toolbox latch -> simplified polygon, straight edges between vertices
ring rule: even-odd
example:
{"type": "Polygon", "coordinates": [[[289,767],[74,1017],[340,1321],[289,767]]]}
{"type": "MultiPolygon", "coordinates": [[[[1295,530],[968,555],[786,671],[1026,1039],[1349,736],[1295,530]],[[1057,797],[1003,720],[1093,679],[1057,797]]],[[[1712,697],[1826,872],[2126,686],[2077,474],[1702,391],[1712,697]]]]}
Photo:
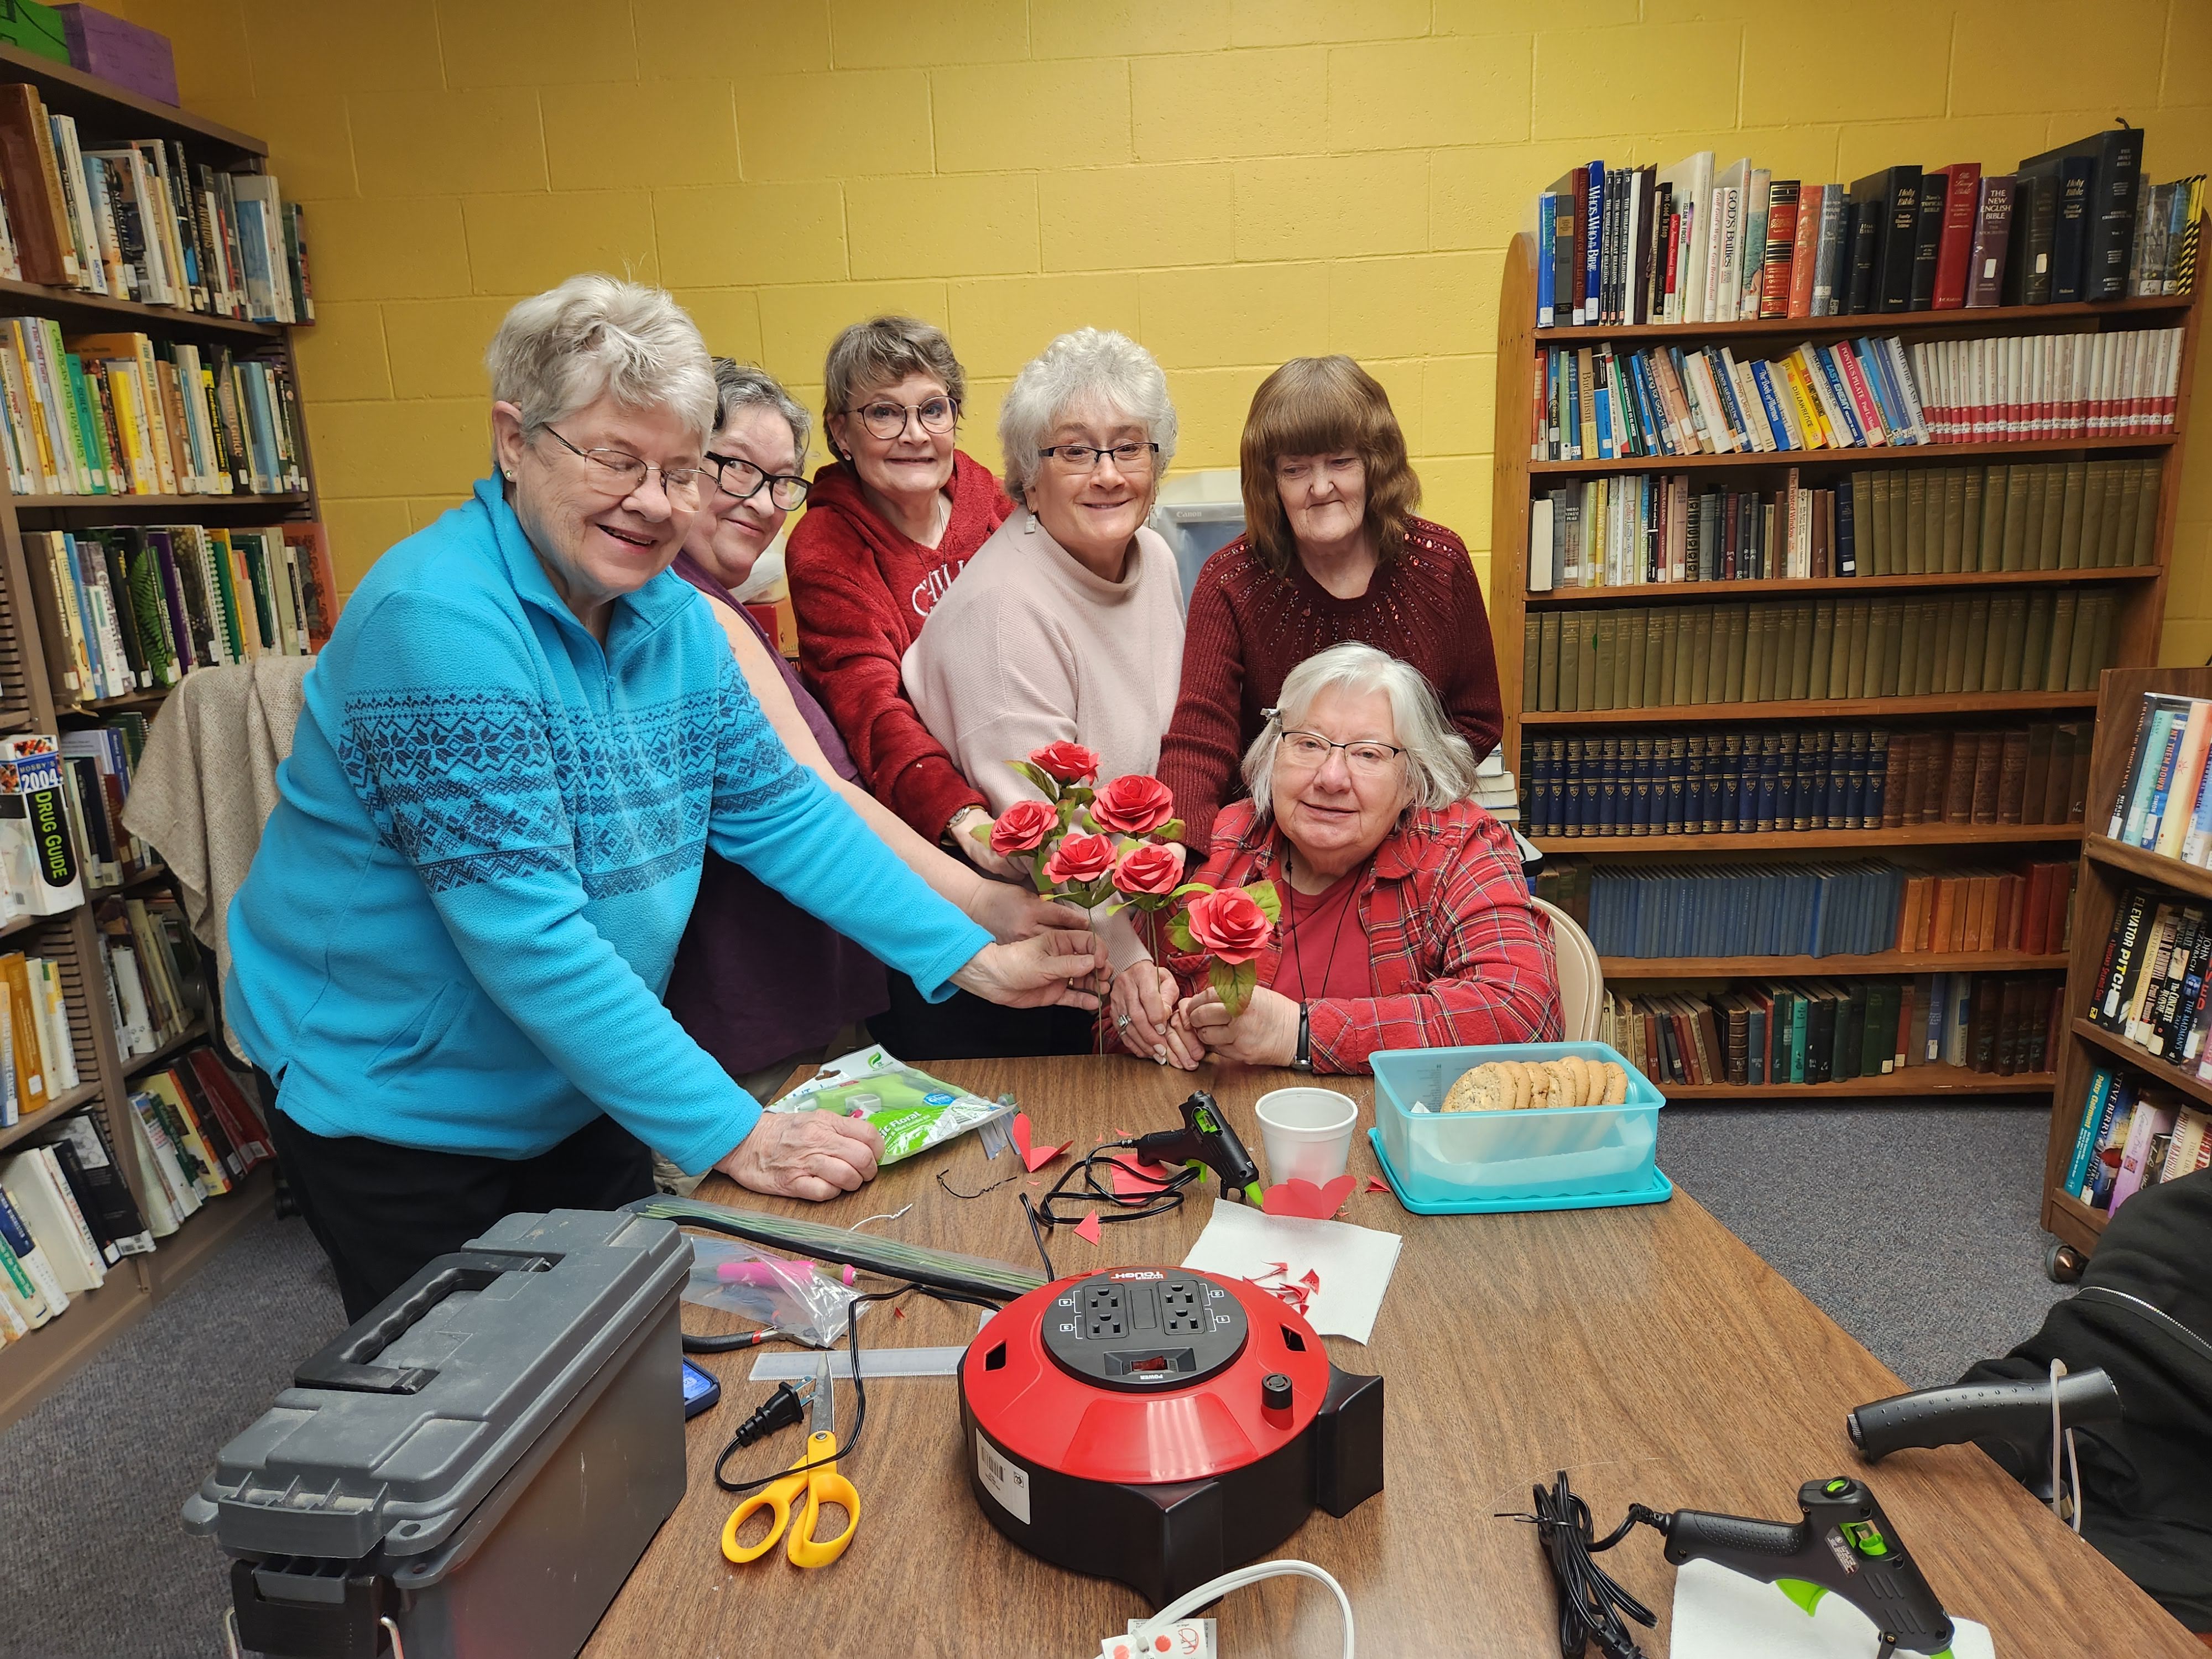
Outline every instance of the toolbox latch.
{"type": "Polygon", "coordinates": [[[351,1571],[354,1562],[282,1557],[258,1563],[246,1559],[233,1561],[231,1570],[232,1595],[240,1641],[246,1649],[274,1659],[383,1659],[386,1598],[397,1607],[398,1599],[386,1579],[351,1571]]]}

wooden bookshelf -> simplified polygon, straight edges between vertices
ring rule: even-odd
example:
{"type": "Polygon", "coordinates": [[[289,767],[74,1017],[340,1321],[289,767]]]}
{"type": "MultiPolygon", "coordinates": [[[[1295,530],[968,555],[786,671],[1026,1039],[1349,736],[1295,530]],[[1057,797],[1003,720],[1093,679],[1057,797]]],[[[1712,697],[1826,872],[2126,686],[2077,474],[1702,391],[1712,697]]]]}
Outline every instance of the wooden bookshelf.
{"type": "MultiPolygon", "coordinates": [[[[58,732],[130,710],[152,716],[167,695],[160,690],[82,702],[51,683],[33,602],[21,532],[106,522],[240,524],[319,519],[319,497],[305,430],[298,434],[308,489],[273,495],[0,495],[0,731],[58,732]]],[[[126,1060],[120,1054],[94,915],[97,903],[149,890],[169,877],[158,865],[107,889],[87,888],[87,899],[56,917],[21,917],[0,928],[4,947],[55,960],[59,969],[80,1086],[0,1133],[0,1150],[21,1145],[73,1111],[97,1116],[142,1212],[146,1207],[143,1174],[125,1130],[131,1083],[209,1036],[203,1020],[154,1053],[126,1060]]],[[[127,1257],[110,1269],[100,1291],[72,1298],[68,1311],[0,1350],[0,1428],[19,1418],[179,1284],[266,1207],[273,1177],[258,1168],[230,1195],[212,1199],[148,1255],[127,1257]]],[[[183,141],[194,160],[233,171],[258,171],[267,153],[263,142],[30,53],[0,46],[0,80],[31,83],[52,111],[75,118],[87,145],[155,137],[183,141]]],[[[68,332],[121,329],[280,357],[296,387],[300,385],[291,328],[29,283],[0,280],[0,314],[52,317],[68,332]]]]}
{"type": "MultiPolygon", "coordinates": [[[[1522,234],[1507,249],[1498,315],[1491,575],[1487,591],[1504,708],[1503,747],[1528,790],[1532,781],[1523,740],[1599,731],[1789,722],[1875,721],[1895,727],[2081,719],[2099,703],[2096,690],[1989,692],[1553,711],[1522,710],[1524,623],[1532,615],[1608,607],[1715,605],[1741,599],[1858,599],[1891,592],[2096,589],[2113,596],[2112,663],[2135,668],[2156,661],[2167,592],[2201,312],[2197,295],[2083,304],[1704,324],[1536,328],[1534,239],[1522,234]],[[1746,344],[1758,350],[1864,334],[1931,340],[2182,327],[2181,397],[2172,433],[2151,436],[1575,461],[1531,461],[1528,427],[1540,354],[1545,347],[1746,344]],[[1568,478],[1682,472],[1766,484],[1794,468],[1817,481],[1841,471],[2131,456],[2158,463],[2160,487],[2150,563],[2123,567],[1788,580],[1674,583],[1528,592],[1528,541],[1532,498],[1568,478]]],[[[2050,856],[2050,848],[2086,846],[2083,825],[1914,825],[1898,830],[1755,835],[1534,837],[1541,852],[1603,861],[1729,854],[1779,862],[1841,850],[1956,852],[1956,862],[1988,861],[2005,848],[2050,856]]],[[[1856,957],[1601,959],[1608,978],[1651,981],[2052,970],[2069,965],[2065,957],[2016,953],[1958,957],[1884,953],[1856,957]]],[[[1839,1097],[2045,1093],[2067,1087],[2062,1066],[2002,1078],[1915,1066],[1887,1078],[1820,1087],[1839,1097]]],[[[1804,1085],[1717,1086],[1669,1090],[1670,1097],[1729,1099],[1812,1097],[1804,1085]]],[[[1524,834],[1536,820],[1524,809],[1524,834]]]]}
{"type": "Polygon", "coordinates": [[[2094,1004],[2104,969],[2104,950],[2119,905],[2127,891],[2149,887],[2212,902],[2212,872],[2109,839],[2103,834],[2131,758],[2142,696],[2154,693],[2212,699],[2212,668],[2116,668],[2103,674],[2087,796],[2087,827],[2077,879],[2064,1006],[2069,1019],[2061,1038],[2050,1122],[2041,1219],[2044,1228],[2084,1256],[2093,1254],[2107,1212],[2090,1207],[2064,1188],[2095,1068],[2116,1061],[2189,1099],[2212,1105],[2212,1085],[2083,1018],[2094,1004]]]}
{"type": "Polygon", "coordinates": [[[2051,1073],[1980,1073],[1959,1066],[1933,1064],[1838,1082],[1745,1086],[1725,1084],[1686,1085],[1668,1082],[1663,1091],[1668,1102],[1750,1103],[1784,1103],[1809,1100],[1929,1098],[2015,1095],[2049,1090],[2054,1082],[2051,1073]]]}

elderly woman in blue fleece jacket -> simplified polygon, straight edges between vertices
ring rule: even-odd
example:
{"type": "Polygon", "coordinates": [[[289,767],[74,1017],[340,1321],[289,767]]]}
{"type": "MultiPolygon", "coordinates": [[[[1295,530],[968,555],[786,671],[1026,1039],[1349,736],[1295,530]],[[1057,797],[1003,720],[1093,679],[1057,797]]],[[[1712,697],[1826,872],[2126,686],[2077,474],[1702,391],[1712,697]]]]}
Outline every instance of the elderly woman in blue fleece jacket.
{"type": "Polygon", "coordinates": [[[702,498],[702,450],[717,405],[709,358],[690,320],[665,292],[585,276],[515,306],[489,349],[496,479],[381,558],[356,591],[313,672],[276,808],[231,913],[230,1015],[252,1060],[278,1081],[271,1133],[308,1222],[333,1262],[349,1318],[360,1316],[426,1263],[513,1210],[613,1206],[650,1192],[653,1148],[691,1173],[715,1166],[757,1191],[823,1200],[872,1177],[881,1142],[868,1124],[817,1113],[766,1115],[674,1022],[660,1000],[710,846],[943,999],[957,986],[1010,1006],[1095,1006],[1096,940],[1063,929],[1002,945],[902,862],[776,740],[705,600],[668,571],[702,498]]]}

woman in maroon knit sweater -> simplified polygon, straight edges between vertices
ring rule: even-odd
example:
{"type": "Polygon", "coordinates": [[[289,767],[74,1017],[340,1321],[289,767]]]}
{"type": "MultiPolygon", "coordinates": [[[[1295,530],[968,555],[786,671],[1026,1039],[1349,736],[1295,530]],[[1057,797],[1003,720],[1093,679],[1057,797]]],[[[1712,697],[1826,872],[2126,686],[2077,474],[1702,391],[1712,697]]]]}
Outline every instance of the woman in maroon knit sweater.
{"type": "Polygon", "coordinates": [[[1412,515],[1420,489],[1384,389],[1347,356],[1294,359],[1271,374],[1255,392],[1242,440],[1242,484],[1249,529],[1206,562],[1190,599],[1179,699],[1161,750],[1159,774],[1174,794],[1191,847],[1206,848],[1215,811],[1240,792],[1238,766],[1291,669],[1318,652],[1349,640],[1370,644],[1415,666],[1438,692],[1451,722],[1480,759],[1497,746],[1502,730],[1500,694],[1487,615],[1466,546],[1449,529],[1412,515]]]}
{"type": "Polygon", "coordinates": [[[790,534],[785,558],[805,681],[832,718],[866,787],[928,841],[946,841],[982,869],[1004,875],[1007,870],[969,830],[991,821],[983,799],[926,727],[901,686],[901,663],[935,602],[1012,508],[991,471],[954,447],[965,376],[942,331],[913,318],[880,317],[846,328],[830,348],[825,368],[825,433],[836,460],[815,474],[805,514],[790,534]]]}

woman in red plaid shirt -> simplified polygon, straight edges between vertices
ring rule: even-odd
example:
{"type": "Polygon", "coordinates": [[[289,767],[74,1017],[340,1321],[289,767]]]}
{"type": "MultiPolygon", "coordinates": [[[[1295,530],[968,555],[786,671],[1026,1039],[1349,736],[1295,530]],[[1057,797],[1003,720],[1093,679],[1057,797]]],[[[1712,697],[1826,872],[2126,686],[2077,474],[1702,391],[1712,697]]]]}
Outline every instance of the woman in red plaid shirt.
{"type": "Polygon", "coordinates": [[[1136,963],[1124,974],[1158,975],[1161,989],[1182,1000],[1164,1031],[1144,1018],[1145,996],[1115,996],[1115,1026],[1131,1051],[1191,1067],[1209,1055],[1261,1066],[1297,1066],[1328,1073],[1365,1073],[1376,1049],[1513,1043],[1557,1039],[1562,1030],[1552,937],[1531,902],[1510,831],[1469,800],[1475,758],[1416,669],[1368,645],[1347,642],[1315,654],[1292,671],[1243,765],[1250,798],[1225,807],[1214,821],[1211,856],[1192,878],[1220,888],[1272,879],[1282,901],[1281,918],[1256,964],[1258,986],[1243,1013],[1231,1019],[1195,958],[1136,963]]]}

